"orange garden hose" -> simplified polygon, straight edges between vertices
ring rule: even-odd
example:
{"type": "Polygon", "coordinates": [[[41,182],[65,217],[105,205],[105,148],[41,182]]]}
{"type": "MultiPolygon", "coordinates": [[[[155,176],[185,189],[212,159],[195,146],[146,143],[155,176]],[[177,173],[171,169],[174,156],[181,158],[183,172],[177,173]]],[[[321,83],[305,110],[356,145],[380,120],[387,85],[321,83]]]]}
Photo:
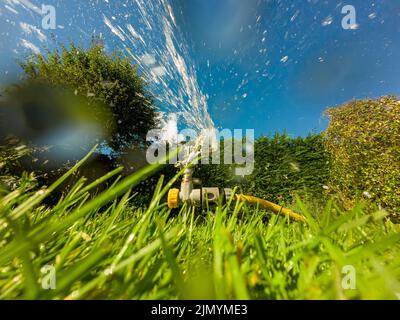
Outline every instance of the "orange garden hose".
{"type": "Polygon", "coordinates": [[[235,196],[237,201],[242,201],[250,204],[259,205],[260,208],[267,209],[272,211],[277,214],[280,214],[284,216],[288,216],[296,221],[303,222],[307,221],[303,218],[305,217],[289,209],[265,200],[252,196],[251,196],[239,194],[235,196]]]}

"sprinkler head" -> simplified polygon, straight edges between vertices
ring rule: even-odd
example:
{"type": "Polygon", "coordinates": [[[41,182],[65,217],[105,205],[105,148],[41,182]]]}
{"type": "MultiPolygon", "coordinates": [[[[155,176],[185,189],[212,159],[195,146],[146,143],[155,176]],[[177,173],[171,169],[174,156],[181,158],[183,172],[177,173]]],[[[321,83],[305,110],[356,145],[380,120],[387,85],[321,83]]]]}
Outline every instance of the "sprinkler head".
{"type": "Polygon", "coordinates": [[[190,205],[198,207],[205,207],[208,205],[217,205],[222,195],[222,201],[225,202],[229,200],[232,193],[232,189],[222,189],[215,187],[204,187],[197,189],[192,189],[189,194],[186,189],[184,191],[177,189],[170,189],[168,193],[168,208],[173,209],[179,208],[180,205],[187,203],[190,205]]]}
{"type": "Polygon", "coordinates": [[[206,187],[194,189],[193,186],[194,179],[193,178],[193,168],[188,168],[184,171],[180,189],[170,189],[168,195],[168,208],[173,209],[179,208],[181,204],[187,203],[194,206],[200,207],[214,204],[218,204],[218,202],[222,194],[222,200],[225,202],[229,200],[232,194],[232,189],[222,189],[215,187],[206,187]]]}

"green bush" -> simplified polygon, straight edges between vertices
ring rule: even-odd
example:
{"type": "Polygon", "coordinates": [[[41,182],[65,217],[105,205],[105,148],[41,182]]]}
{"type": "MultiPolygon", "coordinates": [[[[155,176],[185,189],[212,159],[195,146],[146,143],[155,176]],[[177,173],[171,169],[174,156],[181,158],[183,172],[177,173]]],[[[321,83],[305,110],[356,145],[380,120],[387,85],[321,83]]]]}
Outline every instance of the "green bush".
{"type": "Polygon", "coordinates": [[[364,196],[370,198],[385,208],[395,213],[399,213],[400,207],[400,102],[398,98],[386,96],[376,100],[367,100],[353,101],[336,108],[329,109],[326,113],[330,119],[330,123],[325,133],[325,146],[331,157],[331,173],[330,184],[335,192],[339,192],[350,205],[358,198],[364,196]]]}

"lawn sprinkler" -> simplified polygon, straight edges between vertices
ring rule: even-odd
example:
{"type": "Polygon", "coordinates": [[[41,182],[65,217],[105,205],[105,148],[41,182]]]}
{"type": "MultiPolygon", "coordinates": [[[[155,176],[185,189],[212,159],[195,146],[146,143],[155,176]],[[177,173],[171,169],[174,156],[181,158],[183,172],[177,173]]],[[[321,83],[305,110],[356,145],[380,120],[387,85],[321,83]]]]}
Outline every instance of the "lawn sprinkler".
{"type": "Polygon", "coordinates": [[[206,206],[208,202],[208,204],[217,204],[221,196],[222,196],[224,202],[228,202],[232,194],[232,189],[226,188],[221,189],[216,187],[206,187],[195,189],[193,187],[193,168],[188,168],[184,171],[180,189],[170,189],[168,195],[168,207],[172,209],[177,208],[182,204],[187,203],[194,206],[201,207],[206,206]]]}
{"type": "MultiPolygon", "coordinates": [[[[292,219],[299,222],[306,222],[305,217],[289,209],[269,201],[252,196],[240,194],[233,194],[233,190],[229,188],[205,187],[194,189],[193,176],[194,168],[188,165],[191,161],[178,162],[176,166],[184,170],[182,179],[180,189],[174,188],[170,189],[168,193],[168,207],[171,209],[176,209],[185,204],[197,207],[207,207],[207,205],[217,205],[221,198],[223,203],[228,203],[231,199],[234,201],[244,202],[248,204],[257,206],[260,208],[268,210],[280,215],[287,216],[292,219]]],[[[194,159],[198,154],[198,149],[188,148],[187,151],[190,156],[186,159],[194,159]]]]}

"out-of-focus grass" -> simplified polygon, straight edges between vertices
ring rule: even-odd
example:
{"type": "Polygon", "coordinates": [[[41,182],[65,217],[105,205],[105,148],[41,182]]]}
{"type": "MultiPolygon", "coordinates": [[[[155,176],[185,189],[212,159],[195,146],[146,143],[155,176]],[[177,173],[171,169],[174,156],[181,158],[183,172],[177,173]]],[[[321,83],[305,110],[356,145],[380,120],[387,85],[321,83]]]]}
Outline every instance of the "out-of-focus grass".
{"type": "MultiPolygon", "coordinates": [[[[119,170],[109,173],[105,178],[86,186],[83,178],[52,208],[41,203],[67,176],[62,178],[47,189],[33,192],[23,183],[18,190],[4,194],[0,200],[0,299],[250,299],[397,299],[400,293],[400,227],[387,220],[385,211],[367,213],[361,205],[346,213],[330,201],[317,212],[308,212],[307,205],[298,200],[298,208],[307,218],[307,224],[298,223],[240,204],[222,205],[200,213],[189,207],[182,208],[179,213],[170,213],[163,199],[171,184],[160,180],[153,198],[146,209],[133,206],[131,188],[150,175],[158,168],[154,164],[123,180],[119,179],[107,190],[96,196],[90,196],[88,192],[106,179],[119,174],[119,170]],[[56,290],[43,290],[41,283],[43,275],[40,268],[50,264],[56,269],[56,290]],[[356,272],[356,289],[345,290],[342,285],[343,278],[342,267],[351,265],[356,272]]],[[[71,174],[82,162],[66,174],[71,174]]]]}

